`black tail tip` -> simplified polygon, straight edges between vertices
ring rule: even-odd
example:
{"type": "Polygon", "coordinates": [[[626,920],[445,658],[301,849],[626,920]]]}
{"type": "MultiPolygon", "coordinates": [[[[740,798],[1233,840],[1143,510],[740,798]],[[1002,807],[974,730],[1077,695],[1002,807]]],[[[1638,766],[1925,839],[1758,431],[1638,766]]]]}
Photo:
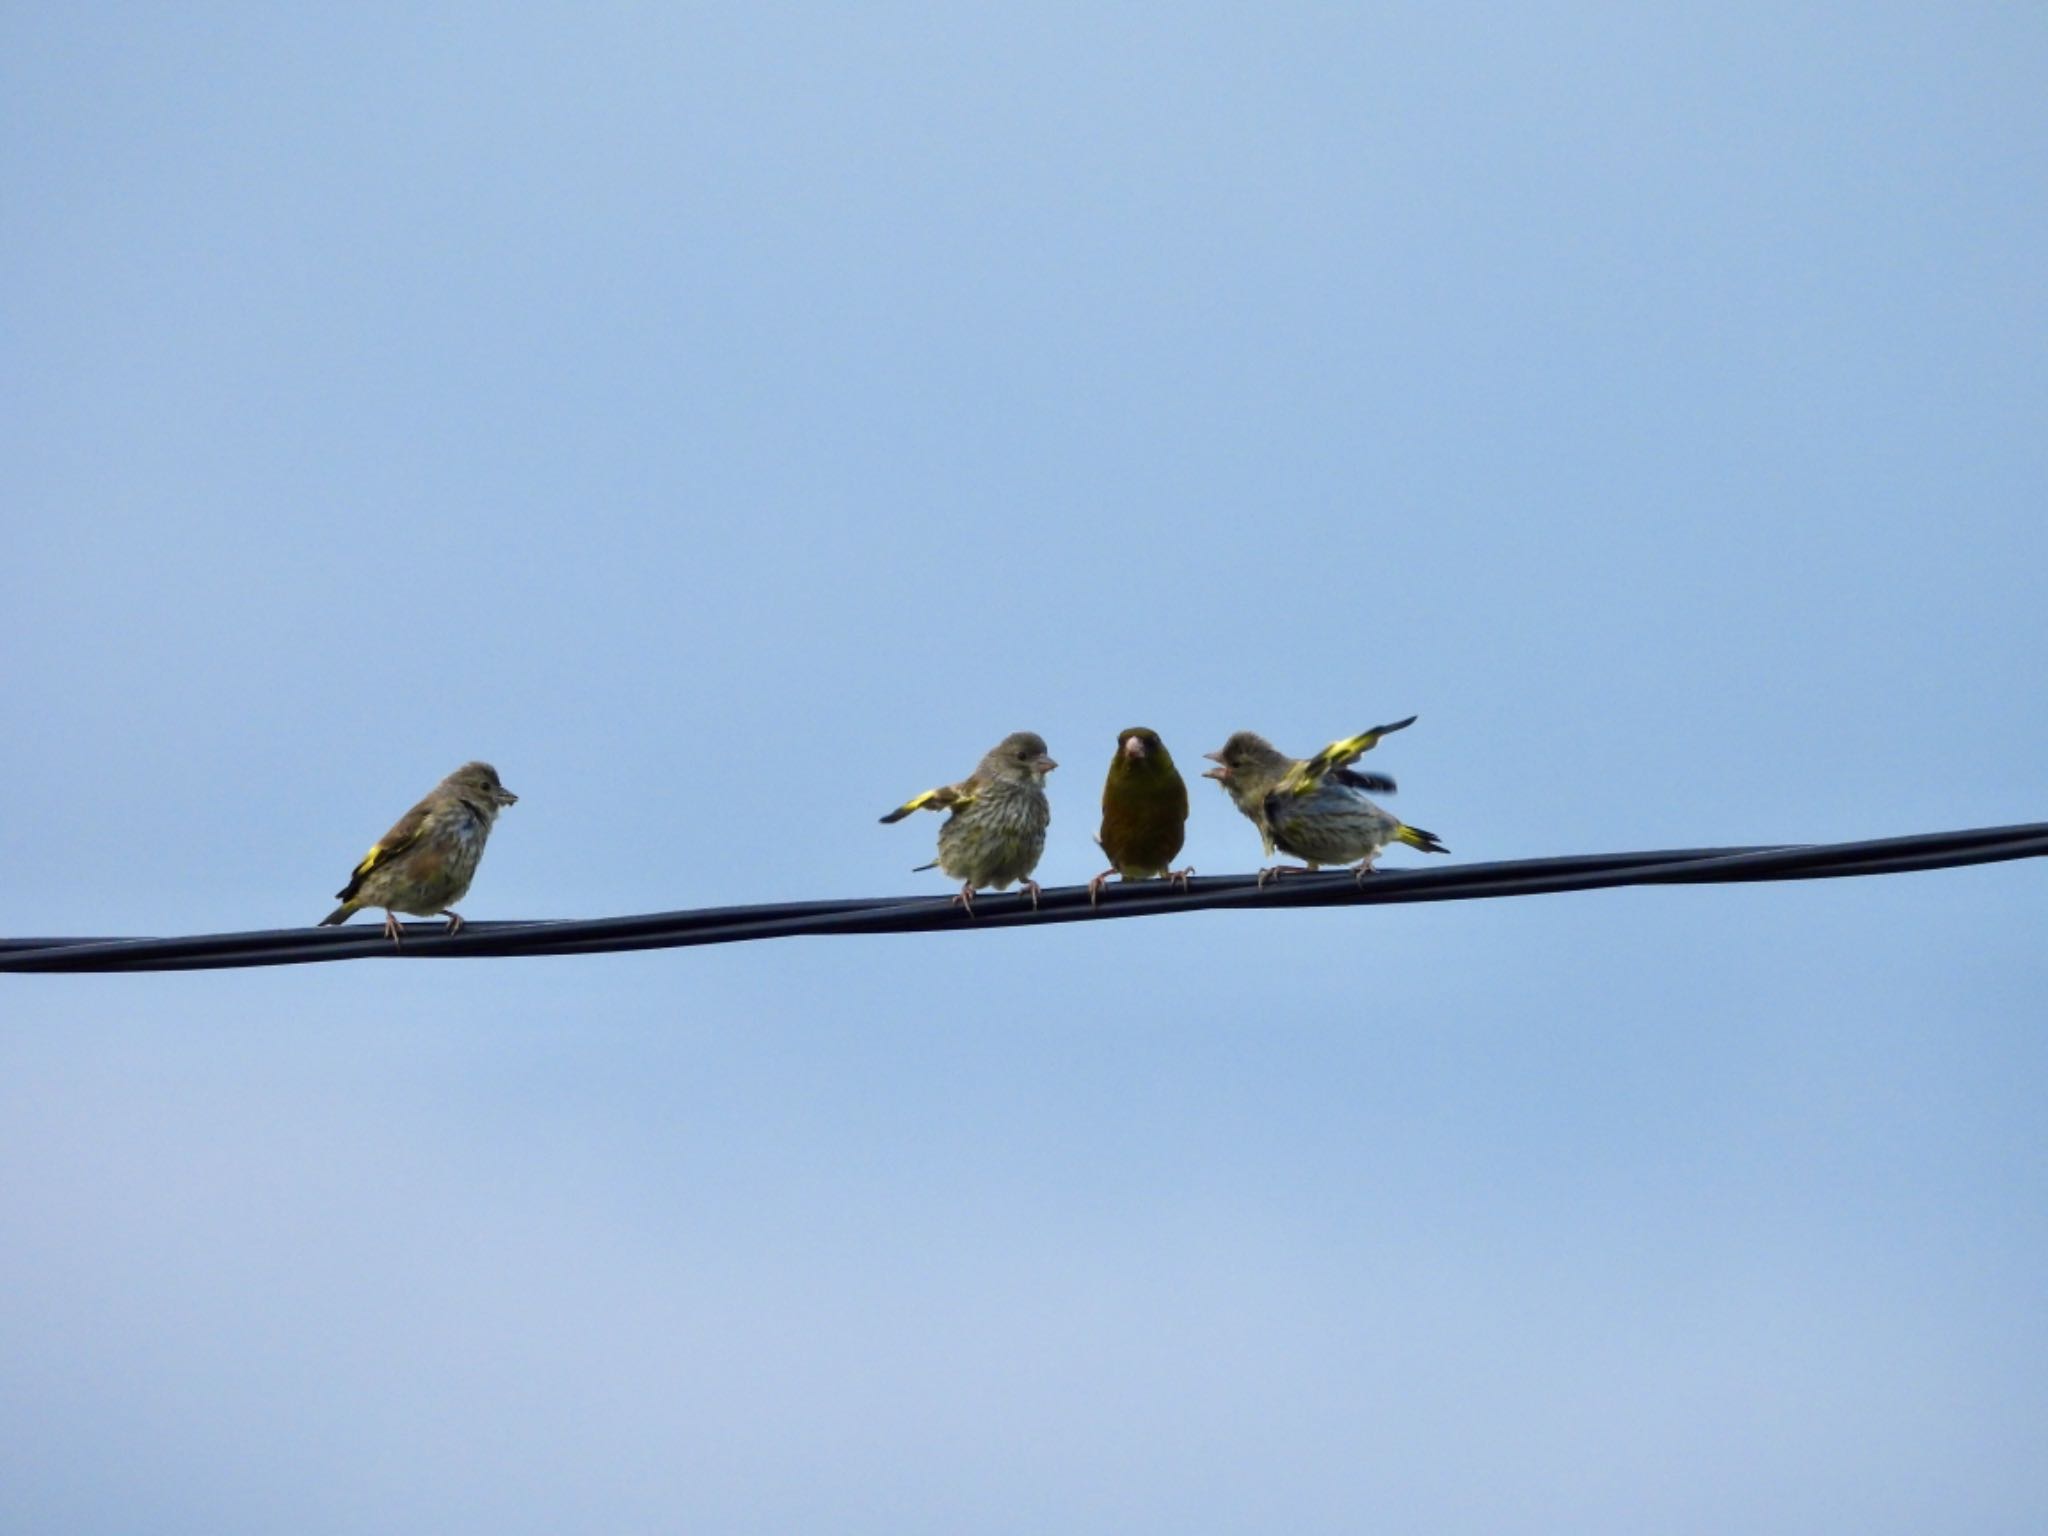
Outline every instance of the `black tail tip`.
{"type": "Polygon", "coordinates": [[[1399,835],[1401,841],[1418,850],[1428,853],[1449,854],[1451,850],[1434,834],[1424,829],[1404,824],[1399,835]]]}

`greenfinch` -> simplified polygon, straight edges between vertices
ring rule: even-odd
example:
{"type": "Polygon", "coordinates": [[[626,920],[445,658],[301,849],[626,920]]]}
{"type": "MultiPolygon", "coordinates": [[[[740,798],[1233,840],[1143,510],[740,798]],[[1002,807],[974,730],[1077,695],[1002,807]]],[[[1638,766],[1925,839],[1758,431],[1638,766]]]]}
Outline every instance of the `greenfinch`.
{"type": "MultiPolygon", "coordinates": [[[[1383,734],[1411,723],[1407,721],[1336,742],[1311,759],[1293,759],[1253,732],[1236,732],[1220,750],[1206,755],[1218,765],[1203,776],[1218,780],[1239,810],[1259,828],[1267,855],[1277,851],[1303,860],[1308,871],[1326,864],[1353,864],[1361,882],[1384,846],[1396,841],[1432,854],[1450,852],[1432,833],[1405,824],[1368,798],[1368,792],[1394,793],[1396,783],[1385,775],[1361,773],[1346,766],[1383,734]]],[[[1261,870],[1260,882],[1297,869],[1296,865],[1261,870]]]]}
{"type": "Polygon", "coordinates": [[[1162,876],[1185,887],[1193,869],[1173,870],[1170,865],[1183,846],[1189,805],[1185,783],[1157,732],[1143,727],[1123,730],[1108,770],[1102,797],[1102,820],[1097,840],[1112,866],[1089,881],[1091,906],[1096,903],[1111,874],[1127,882],[1162,876]]]}
{"type": "Polygon", "coordinates": [[[384,933],[397,945],[401,943],[397,913],[426,917],[446,915],[450,935],[459,931],[464,920],[451,908],[468,890],[499,810],[516,803],[518,797],[503,787],[495,769],[487,763],[469,762],[448,775],[371,847],[338,895],[342,904],[319,925],[339,925],[364,906],[385,909],[384,933]]]}
{"type": "Polygon", "coordinates": [[[964,883],[955,899],[973,916],[973,892],[986,887],[1001,890],[1018,881],[1036,909],[1041,887],[1029,877],[1042,855],[1051,813],[1044,787],[1046,776],[1057,767],[1039,734],[1017,731],[987,752],[967,779],[921,793],[879,819],[885,824],[895,823],[918,809],[951,812],[938,831],[938,859],[917,869],[935,868],[964,883]]]}

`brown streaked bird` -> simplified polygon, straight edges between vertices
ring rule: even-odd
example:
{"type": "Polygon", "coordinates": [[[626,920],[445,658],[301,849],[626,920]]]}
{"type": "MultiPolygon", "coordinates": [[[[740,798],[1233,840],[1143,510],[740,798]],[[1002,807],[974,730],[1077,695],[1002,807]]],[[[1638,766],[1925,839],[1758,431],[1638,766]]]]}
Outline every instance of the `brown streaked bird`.
{"type": "Polygon", "coordinates": [[[970,775],[959,782],[923,792],[879,819],[883,824],[895,823],[918,809],[951,812],[938,831],[938,859],[917,869],[935,868],[964,883],[955,899],[973,916],[973,892],[984,887],[1002,890],[1018,880],[1036,909],[1041,888],[1030,876],[1042,854],[1050,815],[1043,782],[1056,767],[1040,735],[1016,731],[987,752],[970,775]]]}
{"type": "Polygon", "coordinates": [[[1140,727],[1123,730],[1107,773],[1102,799],[1102,820],[1097,840],[1112,866],[1089,881],[1090,904],[1094,906],[1111,874],[1127,882],[1163,876],[1185,888],[1193,869],[1172,870],[1171,863],[1183,846],[1189,805],[1185,783],[1156,731],[1140,727]]]}
{"type": "Polygon", "coordinates": [[[384,933],[401,945],[397,913],[423,917],[447,915],[449,935],[459,932],[464,920],[452,908],[468,890],[498,811],[517,802],[517,796],[503,787],[495,769],[487,763],[469,762],[448,775],[373,845],[338,895],[342,904],[319,925],[339,925],[363,907],[385,909],[384,933]]]}
{"type": "Polygon", "coordinates": [[[1366,747],[1344,754],[1363,737],[1345,738],[1311,759],[1293,759],[1254,732],[1238,732],[1209,757],[1219,765],[1203,775],[1218,780],[1239,810],[1259,828],[1266,853],[1280,852],[1304,860],[1303,866],[1278,866],[1260,871],[1260,884],[1285,873],[1312,871],[1325,864],[1354,863],[1358,879],[1371,872],[1375,858],[1388,843],[1398,841],[1426,852],[1450,852],[1432,833],[1407,825],[1368,799],[1368,792],[1392,793],[1397,785],[1385,775],[1359,773],[1344,765],[1366,747]]]}

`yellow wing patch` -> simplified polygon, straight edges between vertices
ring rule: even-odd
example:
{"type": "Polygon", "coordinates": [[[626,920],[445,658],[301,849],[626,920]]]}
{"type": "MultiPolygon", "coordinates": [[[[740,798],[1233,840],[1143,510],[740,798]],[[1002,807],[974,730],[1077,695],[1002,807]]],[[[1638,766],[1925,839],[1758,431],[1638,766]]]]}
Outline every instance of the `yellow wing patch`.
{"type": "Polygon", "coordinates": [[[1282,783],[1281,791],[1297,795],[1308,793],[1316,783],[1334,770],[1345,767],[1378,744],[1383,737],[1411,725],[1417,717],[1412,716],[1402,721],[1376,726],[1363,733],[1332,742],[1310,759],[1297,764],[1282,783]]]}
{"type": "Polygon", "coordinates": [[[893,823],[920,809],[939,810],[963,807],[973,802],[974,795],[956,785],[937,788],[919,794],[880,819],[883,824],[893,823]]]}

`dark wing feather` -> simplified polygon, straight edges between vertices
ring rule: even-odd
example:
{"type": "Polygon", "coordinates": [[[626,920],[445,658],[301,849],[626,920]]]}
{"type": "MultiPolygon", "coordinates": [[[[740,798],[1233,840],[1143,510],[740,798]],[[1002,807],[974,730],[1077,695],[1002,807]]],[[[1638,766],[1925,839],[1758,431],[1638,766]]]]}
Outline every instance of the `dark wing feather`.
{"type": "Polygon", "coordinates": [[[425,826],[432,803],[431,797],[415,805],[373,846],[355,868],[348,883],[336,896],[345,901],[353,898],[370,872],[419,840],[425,826]]]}
{"type": "Polygon", "coordinates": [[[957,784],[939,787],[919,794],[879,819],[882,824],[892,824],[921,809],[935,811],[960,809],[974,800],[974,781],[970,779],[957,784]]]}
{"type": "Polygon", "coordinates": [[[1358,790],[1382,793],[1397,793],[1397,782],[1390,776],[1374,773],[1363,773],[1347,768],[1339,768],[1331,776],[1339,783],[1358,790]]]}

